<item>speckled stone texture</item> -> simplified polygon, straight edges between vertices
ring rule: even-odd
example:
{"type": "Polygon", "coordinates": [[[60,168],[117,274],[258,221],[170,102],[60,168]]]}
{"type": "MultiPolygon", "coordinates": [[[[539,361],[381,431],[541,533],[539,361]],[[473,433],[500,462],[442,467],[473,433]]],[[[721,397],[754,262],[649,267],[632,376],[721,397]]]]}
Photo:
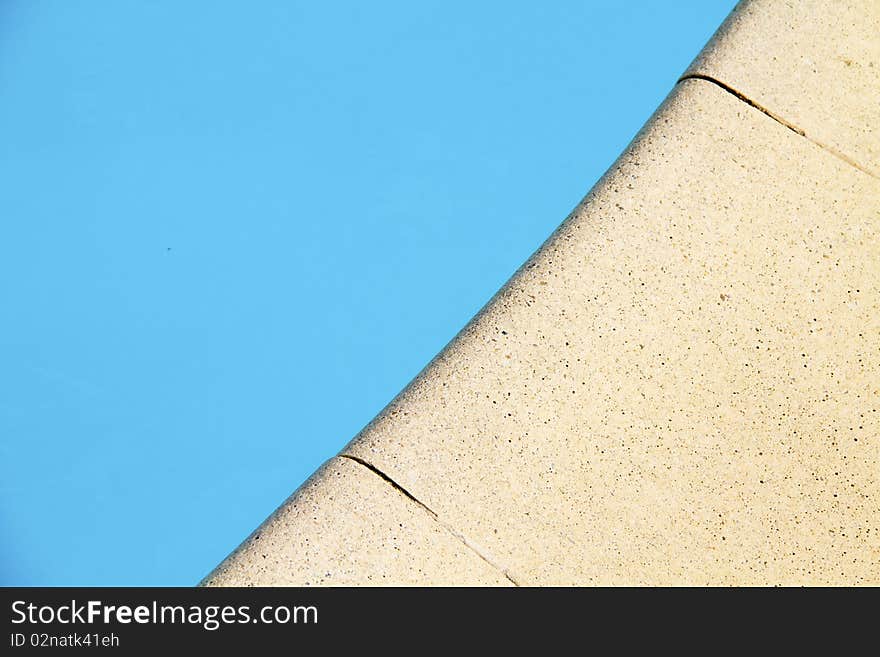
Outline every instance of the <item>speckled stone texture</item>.
{"type": "Polygon", "coordinates": [[[247,586],[372,585],[513,585],[498,569],[484,561],[434,518],[430,511],[413,501],[362,465],[346,458],[333,458],[320,469],[271,516],[219,567],[203,581],[203,585],[247,586]]]}
{"type": "Polygon", "coordinates": [[[789,4],[760,2],[742,6],[695,64],[731,61],[740,41],[752,43],[752,74],[741,61],[741,79],[715,81],[684,78],[624,153],[566,221],[443,352],[303,490],[260,529],[262,548],[251,538],[207,579],[208,584],[355,583],[733,585],[880,584],[880,181],[867,170],[877,152],[866,136],[876,124],[876,88],[844,86],[821,65],[826,95],[807,111],[811,88],[766,95],[754,102],[772,110],[776,119],[722,86],[749,93],[772,89],[776,65],[784,72],[854,42],[876,14],[870,6],[856,27],[827,7],[830,43],[809,43],[804,37],[822,17],[805,16],[780,37],[788,53],[772,39],[752,40],[788,19],[789,4]],[[799,120],[811,140],[789,128],[799,120]],[[328,476],[343,464],[350,475],[328,476]]]}
{"type": "Polygon", "coordinates": [[[688,70],[685,75],[705,75],[721,81],[804,132],[805,136],[827,146],[880,177],[880,0],[750,0],[739,4],[688,70]]]}

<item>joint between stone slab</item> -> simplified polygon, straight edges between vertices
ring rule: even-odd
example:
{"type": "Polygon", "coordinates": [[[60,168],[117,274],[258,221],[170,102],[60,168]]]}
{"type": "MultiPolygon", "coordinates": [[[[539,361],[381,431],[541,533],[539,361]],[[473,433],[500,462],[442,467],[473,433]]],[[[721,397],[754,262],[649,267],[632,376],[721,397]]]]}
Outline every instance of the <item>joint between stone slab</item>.
{"type": "Polygon", "coordinates": [[[337,456],[354,462],[364,467],[379,477],[404,496],[425,510],[438,524],[466,547],[494,569],[499,571],[509,581],[515,586],[521,586],[519,582],[511,575],[509,571],[485,554],[461,533],[439,518],[438,514],[373,464],[359,457],[342,453],[337,456]]]}
{"type": "Polygon", "coordinates": [[[680,77],[676,84],[689,80],[701,80],[715,85],[744,103],[756,109],[780,124],[802,137],[854,168],[876,179],[880,179],[880,176],[833,147],[821,142],[810,136],[801,128],[788,121],[784,118],[758,103],[741,92],[720,80],[708,75],[697,73],[690,73],[680,77]]]}
{"type": "Polygon", "coordinates": [[[358,457],[347,454],[339,454],[339,458],[344,458],[352,461],[366,468],[378,476],[395,489],[409,499],[421,507],[437,520],[437,514],[425,504],[419,500],[407,490],[396,482],[394,480],[372,464],[358,457]]]}

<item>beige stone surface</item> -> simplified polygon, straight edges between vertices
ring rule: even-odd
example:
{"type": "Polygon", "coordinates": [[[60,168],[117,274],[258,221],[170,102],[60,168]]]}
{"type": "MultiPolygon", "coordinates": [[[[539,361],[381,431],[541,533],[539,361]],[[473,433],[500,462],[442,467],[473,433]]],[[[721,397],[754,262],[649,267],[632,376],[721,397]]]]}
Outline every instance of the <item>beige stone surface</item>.
{"type": "Polygon", "coordinates": [[[665,584],[880,584],[880,182],[871,170],[877,163],[876,45],[869,42],[877,5],[842,3],[836,13],[813,3],[758,2],[743,4],[692,67],[749,97],[744,99],[705,79],[683,79],[624,153],[566,221],[479,314],[385,410],[209,577],[206,584],[239,584],[665,584]]]}
{"type": "Polygon", "coordinates": [[[568,220],[489,305],[418,378],[345,451],[370,462],[494,556],[518,582],[529,584],[880,584],[880,183],[707,81],[682,81],[638,138],[568,220]]]}
{"type": "Polygon", "coordinates": [[[337,586],[358,584],[379,585],[512,585],[498,569],[484,561],[434,518],[429,511],[407,497],[362,465],[345,458],[334,458],[323,466],[271,516],[231,555],[201,583],[208,586],[305,586],[312,585],[337,586]]]}
{"type": "Polygon", "coordinates": [[[739,4],[685,74],[708,75],[726,84],[803,131],[807,136],[848,158],[880,177],[880,0],[746,0],[739,4]]]}

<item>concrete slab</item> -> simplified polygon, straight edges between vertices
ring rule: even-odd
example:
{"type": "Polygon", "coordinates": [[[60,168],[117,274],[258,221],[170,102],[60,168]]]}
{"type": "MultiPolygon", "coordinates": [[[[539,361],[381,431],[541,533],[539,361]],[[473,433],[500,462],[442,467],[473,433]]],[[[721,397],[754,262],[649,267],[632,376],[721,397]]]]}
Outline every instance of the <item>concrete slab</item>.
{"type": "Polygon", "coordinates": [[[240,546],[201,583],[208,586],[340,586],[357,584],[380,585],[513,585],[499,570],[486,562],[435,520],[432,514],[362,465],[346,458],[335,458],[323,466],[240,546]]]}
{"type": "Polygon", "coordinates": [[[688,70],[686,75],[707,75],[726,84],[803,131],[807,137],[825,145],[880,177],[880,16],[880,3],[876,0],[800,0],[796,2],[773,0],[747,0],[739,4],[688,70]]]}
{"type": "Polygon", "coordinates": [[[437,512],[438,517],[487,551],[522,584],[880,584],[880,183],[709,82],[681,82],[636,140],[567,221],[484,310],[344,452],[366,460],[437,512]]]}

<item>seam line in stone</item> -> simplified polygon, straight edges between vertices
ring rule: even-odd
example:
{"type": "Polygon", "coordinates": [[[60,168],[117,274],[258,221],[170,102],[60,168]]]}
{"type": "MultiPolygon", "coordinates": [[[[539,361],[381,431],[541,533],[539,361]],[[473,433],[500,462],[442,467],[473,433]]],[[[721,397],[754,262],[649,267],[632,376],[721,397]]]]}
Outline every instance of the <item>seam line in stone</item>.
{"type": "Polygon", "coordinates": [[[510,574],[508,570],[497,563],[478,548],[462,534],[440,519],[437,513],[382,471],[371,463],[353,455],[345,454],[339,454],[339,458],[344,458],[354,462],[364,467],[379,477],[400,493],[426,511],[432,518],[436,522],[466,547],[494,569],[500,571],[506,579],[519,588],[520,583],[510,574]]]}
{"type": "Polygon", "coordinates": [[[741,92],[720,80],[704,74],[691,73],[680,77],[676,84],[689,79],[705,81],[714,84],[746,104],[756,109],[785,127],[856,169],[876,179],[880,179],[878,175],[867,169],[845,154],[834,148],[807,135],[804,130],[788,121],[779,115],[764,107],[741,92]]]}

